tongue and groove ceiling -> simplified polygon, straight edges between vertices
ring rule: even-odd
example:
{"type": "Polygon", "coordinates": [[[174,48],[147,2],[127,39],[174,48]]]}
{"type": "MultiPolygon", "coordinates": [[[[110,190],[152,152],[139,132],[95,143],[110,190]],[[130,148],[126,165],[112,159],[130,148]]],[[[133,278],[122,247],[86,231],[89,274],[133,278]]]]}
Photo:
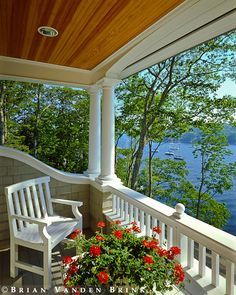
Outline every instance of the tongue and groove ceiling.
{"type": "Polygon", "coordinates": [[[4,56],[17,58],[82,69],[91,70],[105,60],[115,52],[183,2],[183,0],[0,0],[0,55],[4,56]],[[59,36],[52,38],[42,36],[37,32],[38,26],[51,26],[59,31],[59,36]]]}

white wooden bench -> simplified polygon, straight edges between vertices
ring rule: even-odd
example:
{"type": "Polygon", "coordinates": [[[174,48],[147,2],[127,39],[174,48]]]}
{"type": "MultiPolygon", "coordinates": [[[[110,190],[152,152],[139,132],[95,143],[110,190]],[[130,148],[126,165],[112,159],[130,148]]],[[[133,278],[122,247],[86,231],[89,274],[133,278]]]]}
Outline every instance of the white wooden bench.
{"type": "Polygon", "coordinates": [[[14,278],[18,275],[18,268],[26,270],[43,276],[43,280],[44,288],[49,289],[51,286],[51,255],[52,249],[66,237],[76,229],[79,228],[82,230],[82,216],[78,209],[82,204],[82,202],[51,198],[49,186],[50,177],[46,176],[14,184],[5,188],[5,192],[7,200],[8,213],[10,233],[10,276],[14,278]],[[19,262],[18,251],[18,247],[19,245],[43,252],[43,268],[20,261],[19,262]],[[53,212],[53,203],[58,203],[71,206],[75,218],[67,218],[56,215],[53,212]]]}

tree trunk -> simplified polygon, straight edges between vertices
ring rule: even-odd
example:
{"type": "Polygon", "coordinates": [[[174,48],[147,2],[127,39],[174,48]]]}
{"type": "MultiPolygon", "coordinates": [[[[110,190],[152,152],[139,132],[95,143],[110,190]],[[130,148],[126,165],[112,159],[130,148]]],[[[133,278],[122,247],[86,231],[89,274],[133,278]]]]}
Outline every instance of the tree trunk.
{"type": "Polygon", "coordinates": [[[152,198],[152,156],[153,158],[152,151],[152,142],[150,139],[149,144],[149,150],[148,165],[148,197],[152,198]]]}
{"type": "Polygon", "coordinates": [[[5,105],[5,97],[4,99],[5,93],[5,88],[4,81],[1,81],[0,84],[0,145],[4,145],[6,140],[6,136],[5,132],[6,128],[6,118],[4,109],[5,105]]]}
{"type": "Polygon", "coordinates": [[[131,188],[135,190],[137,186],[138,176],[141,164],[143,153],[143,152],[145,145],[146,136],[147,132],[146,123],[146,114],[144,114],[144,117],[142,121],[141,127],[141,131],[140,135],[138,148],[135,154],[135,160],[133,169],[132,173],[131,182],[131,188]]]}
{"type": "Polygon", "coordinates": [[[39,83],[37,91],[37,104],[35,114],[35,118],[34,135],[33,149],[34,157],[37,158],[37,154],[39,142],[39,127],[40,113],[40,109],[41,91],[41,86],[39,83]]]}

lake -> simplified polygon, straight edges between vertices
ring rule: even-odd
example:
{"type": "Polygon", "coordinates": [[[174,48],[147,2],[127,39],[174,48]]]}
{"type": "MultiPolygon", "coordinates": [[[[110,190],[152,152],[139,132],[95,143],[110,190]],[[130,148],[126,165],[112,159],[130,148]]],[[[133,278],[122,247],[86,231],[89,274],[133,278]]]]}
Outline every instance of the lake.
{"type": "MultiPolygon", "coordinates": [[[[228,221],[223,230],[236,236],[236,180],[234,180],[234,186],[230,191],[226,191],[223,195],[216,196],[215,199],[219,202],[224,202],[229,210],[231,214],[231,216],[228,221]]],[[[197,178],[199,174],[200,168],[200,162],[198,159],[194,158],[192,153],[193,149],[191,144],[182,143],[178,143],[179,150],[175,153],[177,153],[183,157],[187,164],[189,171],[188,179],[193,183],[196,183],[197,178]]],[[[165,152],[169,150],[170,146],[169,142],[161,145],[158,149],[156,156],[163,159],[172,157],[165,155],[165,152]]],[[[232,154],[225,159],[226,162],[236,162],[236,145],[230,145],[229,148],[231,150],[232,154]]],[[[129,141],[127,137],[125,136],[119,145],[123,147],[128,147],[129,141]]],[[[147,158],[148,154],[148,147],[146,147],[144,153],[143,159],[147,158]]],[[[155,144],[153,148],[155,148],[155,144]]]]}

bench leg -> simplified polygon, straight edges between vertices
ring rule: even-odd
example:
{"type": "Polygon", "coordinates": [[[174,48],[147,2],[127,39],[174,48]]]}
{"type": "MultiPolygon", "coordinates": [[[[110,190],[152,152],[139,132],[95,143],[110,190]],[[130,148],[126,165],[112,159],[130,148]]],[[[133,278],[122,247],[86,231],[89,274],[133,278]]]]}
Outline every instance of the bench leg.
{"type": "Polygon", "coordinates": [[[18,245],[17,245],[13,242],[11,240],[10,251],[10,275],[13,279],[14,278],[18,275],[18,268],[15,267],[15,263],[18,259],[18,245]]]}
{"type": "Polygon", "coordinates": [[[44,286],[45,289],[49,289],[51,287],[52,277],[51,260],[52,259],[51,254],[52,250],[50,246],[48,246],[47,249],[44,250],[43,257],[43,262],[44,276],[43,280],[44,286]]]}

